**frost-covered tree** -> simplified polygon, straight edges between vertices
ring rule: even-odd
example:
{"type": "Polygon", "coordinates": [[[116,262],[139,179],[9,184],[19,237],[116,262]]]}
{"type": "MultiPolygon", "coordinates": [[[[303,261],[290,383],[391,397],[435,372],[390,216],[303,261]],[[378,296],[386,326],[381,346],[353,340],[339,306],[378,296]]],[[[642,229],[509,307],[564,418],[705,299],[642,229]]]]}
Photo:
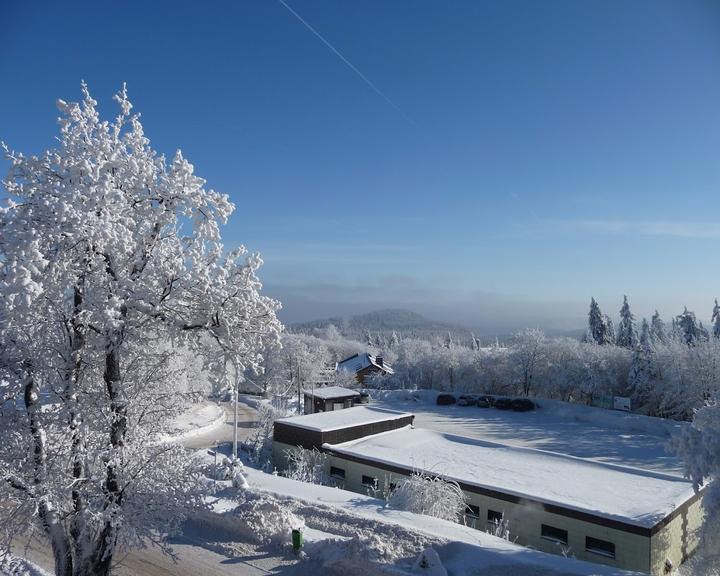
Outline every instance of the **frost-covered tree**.
{"type": "Polygon", "coordinates": [[[606,328],[606,339],[605,343],[610,344],[614,344],[616,341],[616,334],[613,322],[610,316],[606,315],[603,316],[606,328]]]}
{"type": "Polygon", "coordinates": [[[628,386],[631,392],[632,404],[635,408],[647,406],[650,403],[649,400],[658,384],[658,376],[653,349],[650,336],[650,329],[649,324],[646,319],[643,319],[639,345],[634,348],[632,362],[628,376],[628,386]]]}
{"type": "Polygon", "coordinates": [[[720,306],[717,299],[715,299],[715,303],[713,309],[712,316],[712,320],[713,326],[712,333],[715,338],[720,338],[720,306]]]}
{"type": "Polygon", "coordinates": [[[664,322],[662,320],[657,310],[656,310],[651,319],[650,330],[650,335],[653,346],[666,343],[668,339],[668,337],[664,322]]]}
{"type": "Polygon", "coordinates": [[[58,101],[60,130],[57,147],[33,157],[4,150],[11,165],[4,184],[10,199],[0,213],[0,384],[0,516],[5,534],[37,526],[45,533],[54,555],[57,576],[102,576],[109,573],[116,549],[142,545],[177,527],[188,509],[202,505],[199,478],[182,447],[159,442],[172,416],[183,410],[188,398],[176,392],[167,342],[179,343],[215,366],[233,365],[238,373],[261,370],[262,349],[277,342],[281,326],[276,318],[277,302],[261,295],[256,273],[263,261],[243,248],[227,251],[221,242],[220,228],[235,208],[227,197],[208,189],[179,151],[169,161],[151,148],[124,89],[115,97],[121,111],[113,122],[102,121],[85,84],[82,103],[58,101]]]}
{"type": "Polygon", "coordinates": [[[603,315],[595,299],[591,298],[589,317],[589,323],[588,334],[592,341],[601,345],[609,344],[614,342],[614,334],[612,330],[612,325],[608,316],[603,315]]]}
{"type": "Polygon", "coordinates": [[[540,329],[527,329],[513,336],[513,344],[512,361],[518,369],[522,393],[524,396],[528,396],[533,390],[537,372],[545,356],[545,334],[540,329]]]}
{"type": "Polygon", "coordinates": [[[683,313],[677,316],[677,329],[680,337],[684,343],[691,346],[703,340],[707,339],[707,331],[697,321],[694,313],[685,308],[683,313]]]}
{"type": "Polygon", "coordinates": [[[704,482],[710,481],[710,486],[703,500],[706,513],[703,526],[700,555],[710,561],[715,570],[707,570],[707,574],[716,573],[717,561],[720,555],[720,405],[715,395],[715,399],[710,400],[702,407],[695,412],[691,426],[681,428],[679,434],[673,438],[673,446],[676,452],[685,461],[685,474],[692,479],[697,490],[704,482]]]}
{"type": "Polygon", "coordinates": [[[617,345],[630,349],[634,349],[638,344],[638,337],[634,322],[634,317],[631,313],[627,298],[627,296],[624,296],[624,301],[620,311],[620,317],[621,319],[618,328],[616,342],[617,345]]]}

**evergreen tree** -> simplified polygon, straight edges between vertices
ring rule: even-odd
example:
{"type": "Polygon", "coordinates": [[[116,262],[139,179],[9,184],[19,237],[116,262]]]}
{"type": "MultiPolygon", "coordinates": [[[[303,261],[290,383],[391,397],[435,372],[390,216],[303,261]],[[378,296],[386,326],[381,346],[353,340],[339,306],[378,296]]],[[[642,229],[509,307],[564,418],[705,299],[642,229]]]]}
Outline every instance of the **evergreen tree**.
{"type": "Polygon", "coordinates": [[[648,319],[643,318],[639,340],[640,346],[644,346],[648,347],[653,348],[653,344],[650,325],[647,320],[648,319]]]}
{"type": "Polygon", "coordinates": [[[620,313],[621,320],[618,329],[616,344],[622,347],[633,349],[638,345],[638,336],[634,324],[634,318],[630,310],[627,298],[627,296],[624,296],[624,301],[620,313]]]}
{"type": "Polygon", "coordinates": [[[390,337],[389,344],[389,348],[392,349],[396,349],[399,345],[400,342],[397,333],[393,330],[390,337]]]}
{"type": "Polygon", "coordinates": [[[713,310],[712,316],[713,328],[713,336],[716,338],[720,338],[720,306],[717,299],[715,299],[715,304],[713,310]]]}
{"type": "Polygon", "coordinates": [[[614,344],[616,340],[616,335],[614,327],[612,320],[608,315],[604,315],[603,317],[605,324],[606,344],[614,344]]]}
{"type": "Polygon", "coordinates": [[[650,338],[653,346],[657,346],[659,344],[663,344],[667,342],[667,334],[664,322],[662,320],[657,310],[655,312],[651,319],[650,332],[650,338]]]}
{"type": "Polygon", "coordinates": [[[639,343],[634,349],[633,357],[628,377],[628,386],[631,392],[632,406],[643,406],[648,404],[648,401],[658,380],[658,373],[655,358],[655,353],[652,346],[650,326],[647,320],[643,319],[639,343]]]}
{"type": "Polygon", "coordinates": [[[614,342],[614,334],[612,330],[612,323],[608,317],[602,314],[598,305],[594,298],[591,298],[589,317],[589,335],[592,341],[598,344],[602,345],[614,342]]]}
{"type": "Polygon", "coordinates": [[[697,321],[694,313],[690,311],[689,312],[685,306],[684,312],[677,317],[677,325],[678,335],[685,344],[692,346],[701,341],[706,340],[707,331],[697,321]]]}

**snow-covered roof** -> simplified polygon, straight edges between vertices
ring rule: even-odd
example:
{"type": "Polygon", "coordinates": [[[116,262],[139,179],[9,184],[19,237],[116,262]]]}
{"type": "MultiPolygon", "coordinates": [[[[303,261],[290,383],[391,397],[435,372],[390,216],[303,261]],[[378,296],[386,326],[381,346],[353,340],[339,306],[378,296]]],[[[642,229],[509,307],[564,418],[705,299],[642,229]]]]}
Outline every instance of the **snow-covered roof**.
{"type": "Polygon", "coordinates": [[[336,386],[328,386],[326,387],[318,387],[311,390],[304,390],[304,394],[314,396],[321,399],[345,398],[351,396],[361,396],[358,391],[347,388],[336,386]]]}
{"type": "Polygon", "coordinates": [[[281,419],[275,421],[288,424],[297,427],[320,432],[326,432],[339,429],[364,425],[389,420],[395,420],[412,416],[412,414],[388,409],[361,405],[341,410],[323,412],[281,419]]]}
{"type": "Polygon", "coordinates": [[[420,469],[438,474],[461,483],[585,512],[646,528],[651,528],[694,494],[692,484],[683,478],[650,471],[598,462],[551,452],[507,445],[406,426],[400,429],[325,447],[335,453],[353,456],[375,462],[398,466],[412,470],[420,469]]]}
{"type": "Polygon", "coordinates": [[[380,364],[382,357],[367,353],[358,353],[338,363],[338,370],[343,370],[356,373],[365,368],[372,366],[389,374],[393,374],[394,371],[390,365],[384,361],[380,364]]]}

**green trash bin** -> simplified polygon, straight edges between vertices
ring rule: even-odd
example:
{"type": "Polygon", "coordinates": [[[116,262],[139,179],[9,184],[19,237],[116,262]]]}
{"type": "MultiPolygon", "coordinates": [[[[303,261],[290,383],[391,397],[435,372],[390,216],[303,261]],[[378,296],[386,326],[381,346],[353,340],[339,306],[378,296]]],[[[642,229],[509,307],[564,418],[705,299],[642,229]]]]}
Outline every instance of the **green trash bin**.
{"type": "Polygon", "coordinates": [[[292,545],[294,550],[297,551],[301,549],[303,545],[303,535],[301,530],[297,529],[292,529],[292,545]]]}

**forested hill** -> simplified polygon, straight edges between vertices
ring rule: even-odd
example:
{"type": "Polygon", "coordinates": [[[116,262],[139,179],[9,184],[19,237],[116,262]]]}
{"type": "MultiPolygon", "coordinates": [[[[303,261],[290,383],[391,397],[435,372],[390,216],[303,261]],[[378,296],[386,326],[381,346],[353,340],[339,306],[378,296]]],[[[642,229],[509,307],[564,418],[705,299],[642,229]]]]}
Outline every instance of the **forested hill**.
{"type": "Polygon", "coordinates": [[[470,337],[470,329],[463,327],[434,321],[412,311],[403,309],[386,309],[345,317],[336,317],[319,320],[290,324],[291,331],[307,333],[323,329],[331,325],[335,326],[346,336],[360,339],[367,333],[390,333],[394,331],[409,336],[445,335],[449,332],[455,337],[470,337]]]}

